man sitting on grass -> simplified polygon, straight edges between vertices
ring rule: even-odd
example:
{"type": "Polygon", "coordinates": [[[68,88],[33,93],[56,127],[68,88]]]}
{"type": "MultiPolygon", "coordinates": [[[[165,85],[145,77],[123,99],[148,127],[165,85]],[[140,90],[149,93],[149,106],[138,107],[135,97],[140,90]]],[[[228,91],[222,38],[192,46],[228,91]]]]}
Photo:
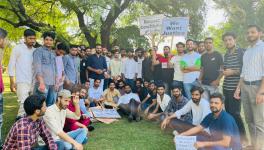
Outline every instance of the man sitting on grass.
{"type": "Polygon", "coordinates": [[[62,141],[64,143],[65,149],[70,150],[68,149],[83,150],[83,145],[81,144],[85,144],[88,140],[87,135],[88,131],[87,128],[80,128],[76,130],[66,133],[63,130],[66,118],[76,119],[76,120],[80,119],[81,115],[79,103],[79,98],[75,97],[73,97],[73,103],[75,108],[75,112],[74,113],[68,109],[66,108],[68,107],[71,100],[71,92],[67,90],[64,89],[58,93],[58,97],[56,103],[49,107],[48,108],[44,117],[44,121],[45,121],[49,129],[51,130],[53,138],[58,141],[62,141]]]}
{"type": "Polygon", "coordinates": [[[168,126],[170,128],[174,129],[178,132],[180,133],[185,131],[201,123],[201,122],[205,117],[207,115],[210,113],[210,109],[208,101],[202,98],[203,90],[201,87],[195,86],[191,88],[192,100],[187,103],[184,107],[179,110],[177,110],[174,114],[169,116],[170,117],[165,118],[161,125],[161,128],[164,129],[168,126]],[[192,112],[193,117],[192,118],[192,125],[191,123],[180,120],[183,115],[185,115],[191,112],[192,112]]]}
{"type": "Polygon", "coordinates": [[[115,88],[115,84],[114,81],[110,81],[108,86],[109,88],[104,91],[103,94],[104,104],[105,108],[117,108],[117,104],[118,100],[121,95],[119,91],[115,88]]]}
{"type": "Polygon", "coordinates": [[[198,136],[197,141],[194,146],[198,149],[206,148],[210,148],[212,150],[241,150],[242,148],[241,149],[240,137],[237,125],[235,121],[232,116],[225,111],[223,110],[224,106],[224,99],[221,93],[213,93],[210,97],[210,108],[212,112],[212,113],[208,114],[203,120],[200,125],[198,125],[180,134],[180,135],[185,136],[195,135],[198,133],[203,131],[204,129],[209,128],[210,132],[210,138],[198,136]]]}
{"type": "Polygon", "coordinates": [[[32,95],[27,98],[24,103],[24,109],[27,115],[23,117],[16,122],[15,123],[10,130],[8,135],[3,146],[3,150],[20,149],[26,149],[49,150],[64,150],[63,143],[59,141],[55,142],[42,117],[45,113],[47,108],[46,107],[46,100],[44,96],[42,96],[32,95]],[[37,146],[37,141],[39,136],[42,138],[46,145],[47,146],[37,146]]]}
{"type": "Polygon", "coordinates": [[[140,100],[138,95],[132,92],[131,86],[128,84],[126,84],[125,87],[125,94],[119,98],[118,105],[118,106],[120,109],[121,113],[128,115],[128,119],[130,122],[135,119],[136,121],[140,121],[140,117],[138,113],[138,107],[140,104],[140,100]]]}
{"type": "Polygon", "coordinates": [[[162,112],[164,112],[169,103],[171,99],[169,95],[165,94],[165,85],[161,84],[158,84],[157,87],[157,97],[155,101],[153,101],[153,102],[146,110],[146,111],[150,111],[148,110],[151,109],[154,105],[155,107],[154,111],[147,116],[148,119],[151,120],[155,119],[160,116],[162,112]]]}
{"type": "Polygon", "coordinates": [[[94,79],[94,85],[93,83],[92,87],[90,87],[88,92],[90,100],[91,101],[90,106],[93,107],[100,105],[101,105],[101,103],[103,100],[103,95],[102,97],[103,91],[104,90],[100,87],[101,81],[100,79],[94,79]]]}

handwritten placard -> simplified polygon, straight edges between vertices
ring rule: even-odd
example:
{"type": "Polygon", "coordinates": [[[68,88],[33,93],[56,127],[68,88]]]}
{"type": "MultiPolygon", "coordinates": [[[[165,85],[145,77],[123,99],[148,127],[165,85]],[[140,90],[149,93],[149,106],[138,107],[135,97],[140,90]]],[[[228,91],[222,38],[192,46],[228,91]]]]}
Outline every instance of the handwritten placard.
{"type": "Polygon", "coordinates": [[[148,16],[140,17],[139,19],[140,31],[140,35],[149,35],[155,33],[161,33],[162,23],[162,21],[164,17],[163,15],[154,15],[152,16],[148,16]]]}
{"type": "Polygon", "coordinates": [[[196,147],[195,149],[194,145],[196,141],[196,136],[175,136],[174,140],[176,145],[176,150],[196,150],[196,147]]]}
{"type": "Polygon", "coordinates": [[[189,18],[187,17],[173,17],[171,18],[165,18],[163,19],[162,30],[162,35],[169,36],[173,36],[171,35],[178,36],[184,36],[186,37],[188,32],[189,20],[189,18]]]}

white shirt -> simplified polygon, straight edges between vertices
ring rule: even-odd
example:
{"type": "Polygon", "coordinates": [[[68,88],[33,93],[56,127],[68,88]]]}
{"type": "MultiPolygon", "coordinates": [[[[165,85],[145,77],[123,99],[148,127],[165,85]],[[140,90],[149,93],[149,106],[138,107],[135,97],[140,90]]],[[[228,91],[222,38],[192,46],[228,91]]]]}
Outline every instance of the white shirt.
{"type": "Polygon", "coordinates": [[[137,71],[138,75],[137,73],[137,78],[142,78],[142,63],[144,59],[145,58],[139,59],[141,58],[138,58],[137,65],[137,71]]]}
{"type": "Polygon", "coordinates": [[[182,59],[183,56],[175,55],[177,56],[173,56],[170,61],[171,65],[172,64],[174,68],[174,75],[173,80],[182,81],[183,81],[183,73],[180,67],[180,63],[182,59]]]}
{"type": "Polygon", "coordinates": [[[260,40],[253,46],[248,48],[244,54],[243,59],[243,65],[242,70],[241,77],[243,77],[245,81],[252,81],[261,80],[264,75],[264,42],[260,40]]]}
{"type": "Polygon", "coordinates": [[[134,93],[130,92],[132,93],[126,94],[125,94],[119,98],[118,103],[118,105],[123,104],[128,104],[129,103],[131,99],[133,99],[139,102],[140,102],[140,99],[138,95],[134,93]]]}
{"type": "Polygon", "coordinates": [[[12,51],[10,58],[8,67],[9,75],[9,76],[16,77],[16,83],[26,83],[31,84],[33,80],[33,70],[32,66],[33,60],[33,51],[36,49],[34,48],[29,49],[24,43],[22,43],[17,45],[16,45],[12,51]]]}
{"type": "Polygon", "coordinates": [[[123,71],[122,71],[125,77],[125,78],[130,79],[134,79],[137,72],[137,65],[138,65],[136,61],[132,58],[130,60],[129,58],[125,60],[123,66],[123,71]]]}
{"type": "Polygon", "coordinates": [[[108,70],[109,68],[111,59],[109,57],[105,56],[107,67],[108,70]]]}
{"type": "Polygon", "coordinates": [[[195,125],[199,125],[204,118],[210,113],[211,113],[210,106],[209,107],[209,102],[206,100],[202,98],[199,103],[199,105],[196,104],[191,100],[181,109],[175,112],[177,118],[180,119],[182,115],[186,115],[185,114],[192,111],[193,119],[192,123],[195,125]]]}
{"type": "Polygon", "coordinates": [[[157,94],[157,102],[160,106],[161,110],[164,112],[169,103],[171,99],[169,95],[165,94],[164,95],[162,100],[159,94],[157,94]]]}
{"type": "Polygon", "coordinates": [[[90,87],[88,91],[89,97],[90,98],[98,100],[99,99],[103,96],[103,89],[99,87],[98,88],[94,88],[94,86],[93,86],[91,87],[90,87]]]}
{"type": "Polygon", "coordinates": [[[66,118],[75,119],[77,120],[81,118],[77,116],[76,117],[75,113],[74,113],[68,109],[64,110],[60,110],[57,106],[58,105],[54,104],[47,108],[47,109],[43,118],[47,126],[50,130],[53,138],[54,140],[58,140],[60,139],[58,135],[58,133],[63,132],[63,126],[64,128],[65,120],[66,118]]]}

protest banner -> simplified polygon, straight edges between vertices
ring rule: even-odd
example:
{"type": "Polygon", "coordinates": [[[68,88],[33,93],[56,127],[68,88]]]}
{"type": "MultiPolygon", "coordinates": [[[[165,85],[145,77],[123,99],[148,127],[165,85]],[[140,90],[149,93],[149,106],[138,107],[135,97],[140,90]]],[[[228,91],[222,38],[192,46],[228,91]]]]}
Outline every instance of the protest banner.
{"type": "Polygon", "coordinates": [[[162,24],[162,35],[167,36],[184,36],[186,37],[188,32],[189,20],[189,18],[187,17],[174,17],[172,18],[164,18],[162,24]]]}
{"type": "Polygon", "coordinates": [[[196,147],[195,149],[194,145],[196,141],[196,136],[180,136],[176,135],[174,139],[176,147],[176,150],[196,150],[196,147]]]}
{"type": "Polygon", "coordinates": [[[164,17],[163,15],[154,15],[152,16],[148,16],[140,17],[139,19],[140,31],[140,35],[148,35],[156,33],[161,33],[162,25],[162,21],[164,17]]]}

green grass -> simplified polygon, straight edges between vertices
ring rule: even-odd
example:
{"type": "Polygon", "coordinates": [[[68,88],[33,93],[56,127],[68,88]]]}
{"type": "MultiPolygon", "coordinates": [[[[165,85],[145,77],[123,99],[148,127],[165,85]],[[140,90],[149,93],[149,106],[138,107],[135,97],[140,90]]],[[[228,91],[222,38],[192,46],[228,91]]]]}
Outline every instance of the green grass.
{"type": "MultiPolygon", "coordinates": [[[[108,125],[100,123],[94,123],[95,130],[90,133],[89,140],[88,144],[85,145],[85,150],[170,150],[175,149],[173,141],[173,137],[171,133],[166,133],[160,130],[159,125],[155,123],[146,121],[136,122],[129,123],[126,119],[122,119],[117,122],[108,125]]],[[[17,99],[15,94],[10,92],[9,87],[9,81],[8,77],[4,74],[5,91],[4,94],[4,123],[2,129],[3,138],[4,140],[14,122],[18,110],[18,106],[17,99]]]]}

